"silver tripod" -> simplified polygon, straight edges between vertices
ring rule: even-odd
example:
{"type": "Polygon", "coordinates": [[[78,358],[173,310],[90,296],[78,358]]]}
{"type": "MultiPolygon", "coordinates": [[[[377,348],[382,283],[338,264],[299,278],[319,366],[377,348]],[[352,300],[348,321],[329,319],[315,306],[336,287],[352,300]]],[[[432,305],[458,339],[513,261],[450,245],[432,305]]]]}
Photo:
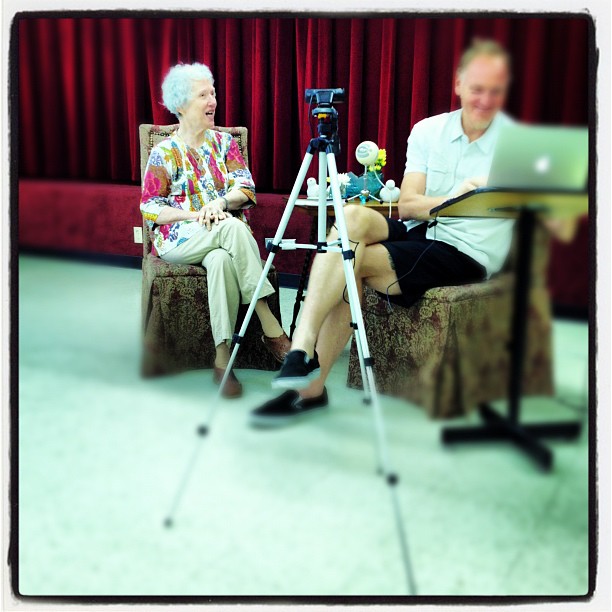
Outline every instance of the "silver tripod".
{"type": "Polygon", "coordinates": [[[166,526],[172,526],[174,515],[187,484],[199,451],[201,438],[209,433],[211,423],[221,399],[221,394],[232,367],[275,256],[279,249],[316,249],[318,253],[337,252],[342,254],[344,271],[351,313],[351,322],[357,345],[364,389],[364,403],[371,405],[376,435],[379,474],[383,476],[389,490],[398,534],[409,594],[416,595],[416,586],[411,566],[403,520],[397,495],[398,476],[390,467],[383,419],[375,384],[372,359],[369,351],[353,267],[351,261],[355,256],[350,246],[345,221],[343,203],[340,192],[335,155],[339,148],[336,126],[333,122],[321,120],[321,116],[327,119],[338,116],[330,113],[330,107],[314,109],[313,115],[319,118],[319,137],[311,139],[274,238],[266,246],[269,253],[254,294],[238,334],[234,335],[230,359],[216,397],[210,405],[204,423],[197,428],[199,439],[177,491],[171,511],[165,521],[166,526]],[[318,235],[317,244],[295,244],[294,240],[283,244],[283,237],[315,153],[319,155],[318,235]],[[327,226],[327,198],[326,187],[328,171],[333,199],[333,204],[339,240],[328,244],[326,240],[327,226]]]}

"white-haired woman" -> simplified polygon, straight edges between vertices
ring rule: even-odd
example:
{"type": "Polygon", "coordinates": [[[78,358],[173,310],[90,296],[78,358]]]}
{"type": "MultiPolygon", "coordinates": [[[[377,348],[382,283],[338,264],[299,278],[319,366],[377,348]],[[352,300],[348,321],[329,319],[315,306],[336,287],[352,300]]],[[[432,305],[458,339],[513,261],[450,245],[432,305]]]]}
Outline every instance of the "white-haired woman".
{"type": "MultiPolygon", "coordinates": [[[[152,149],[145,173],[140,208],[153,233],[153,248],[163,260],[173,263],[201,264],[207,269],[208,297],[212,331],[216,349],[214,380],[218,385],[229,362],[229,342],[233,335],[240,303],[250,303],[262,270],[259,251],[242,211],[255,205],[255,187],[250,173],[236,143],[230,134],[214,130],[217,103],[212,73],[206,65],[196,63],[177,65],[170,69],[162,84],[163,104],[179,119],[179,129],[152,149]]],[[[270,310],[265,297],[275,292],[267,280],[255,308],[264,332],[263,342],[281,363],[290,347],[290,342],[279,323],[270,310]]],[[[222,393],[227,397],[236,397],[242,394],[242,388],[232,371],[222,393]]]]}

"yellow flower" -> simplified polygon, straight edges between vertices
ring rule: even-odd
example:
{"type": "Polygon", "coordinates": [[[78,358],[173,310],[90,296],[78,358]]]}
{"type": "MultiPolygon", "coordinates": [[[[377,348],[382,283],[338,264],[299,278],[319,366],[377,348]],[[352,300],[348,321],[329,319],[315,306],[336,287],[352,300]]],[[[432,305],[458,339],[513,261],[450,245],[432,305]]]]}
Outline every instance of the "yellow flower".
{"type": "Polygon", "coordinates": [[[386,149],[379,149],[378,155],[374,165],[368,166],[368,171],[373,172],[373,171],[380,172],[386,164],[386,149]]]}

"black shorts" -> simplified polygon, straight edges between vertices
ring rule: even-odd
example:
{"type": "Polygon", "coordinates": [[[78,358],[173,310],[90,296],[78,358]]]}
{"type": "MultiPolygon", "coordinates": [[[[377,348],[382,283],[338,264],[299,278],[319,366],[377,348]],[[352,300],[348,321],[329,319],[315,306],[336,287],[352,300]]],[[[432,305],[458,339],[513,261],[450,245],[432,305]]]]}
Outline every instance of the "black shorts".
{"type": "Polygon", "coordinates": [[[401,298],[390,296],[391,300],[408,307],[415,303],[429,289],[434,287],[456,285],[480,281],[486,279],[486,271],[483,266],[467,255],[461,252],[453,246],[438,240],[426,239],[427,223],[424,222],[408,231],[404,223],[395,219],[387,219],[389,230],[389,238],[381,243],[388,251],[394,267],[402,294],[401,298]]]}

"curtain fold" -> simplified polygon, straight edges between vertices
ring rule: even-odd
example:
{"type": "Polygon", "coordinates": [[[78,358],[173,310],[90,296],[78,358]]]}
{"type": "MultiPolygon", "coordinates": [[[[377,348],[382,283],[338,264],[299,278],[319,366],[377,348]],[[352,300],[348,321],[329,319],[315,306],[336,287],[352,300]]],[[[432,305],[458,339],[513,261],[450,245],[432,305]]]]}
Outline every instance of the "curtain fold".
{"type": "Polygon", "coordinates": [[[303,99],[305,88],[345,87],[347,102],[337,105],[342,151],[338,158],[339,171],[361,172],[353,153],[361,140],[373,140],[388,151],[384,175],[400,183],[405,161],[406,140],[413,124],[425,117],[457,108],[453,74],[461,52],[474,36],[496,38],[510,49],[514,60],[514,79],[507,110],[519,120],[584,125],[588,118],[588,20],[584,18],[371,18],[33,18],[21,15],[18,28],[19,136],[19,170],[22,177],[32,177],[139,182],[138,124],[145,123],[172,123],[177,120],[161,105],[161,83],[167,70],[177,62],[201,61],[212,67],[219,100],[217,124],[248,126],[250,163],[259,191],[288,191],[293,183],[311,133],[309,110],[303,99]]]}

